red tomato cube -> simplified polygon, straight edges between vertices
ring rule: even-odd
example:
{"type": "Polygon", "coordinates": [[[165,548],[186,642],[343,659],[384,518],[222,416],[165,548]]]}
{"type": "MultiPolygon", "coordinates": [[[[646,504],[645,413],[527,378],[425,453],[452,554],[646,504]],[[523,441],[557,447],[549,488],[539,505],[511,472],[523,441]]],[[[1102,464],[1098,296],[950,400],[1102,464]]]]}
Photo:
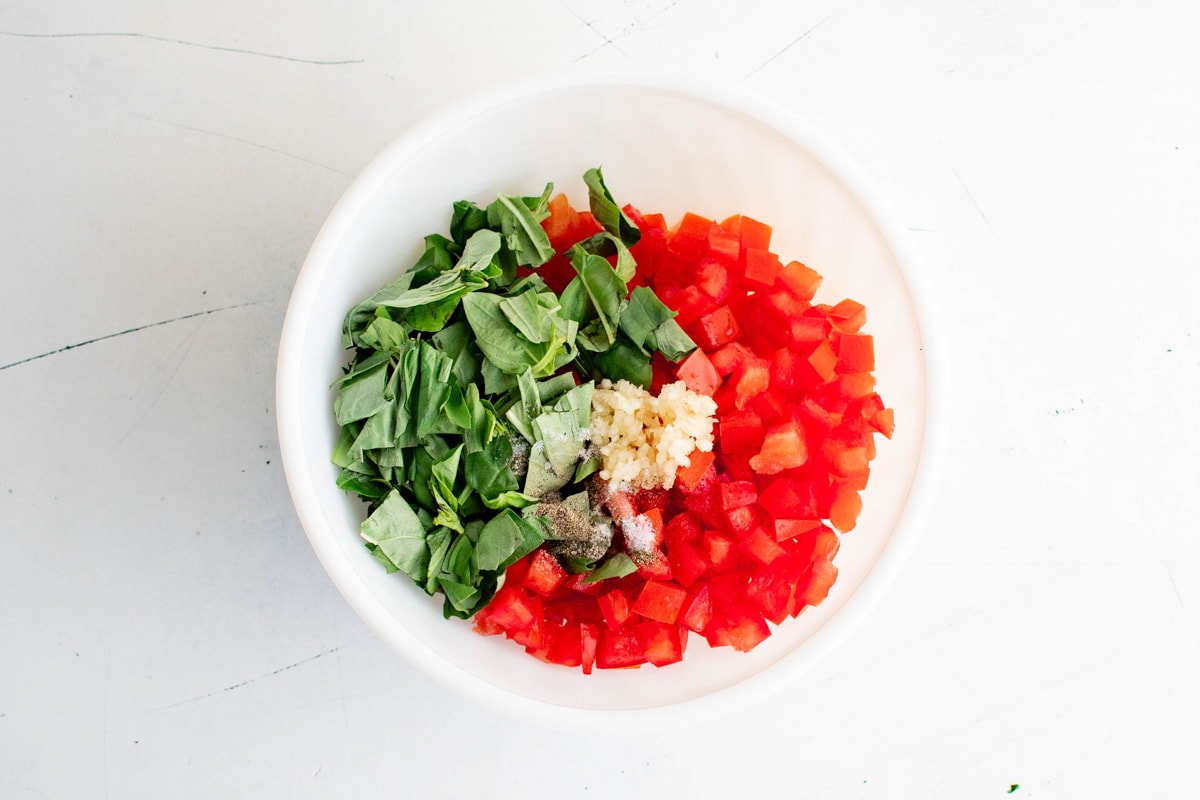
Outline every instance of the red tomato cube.
{"type": "Polygon", "coordinates": [[[822,281],[820,274],[797,261],[792,261],[782,267],[777,276],[777,281],[783,285],[797,297],[806,301],[811,301],[822,281]]]}
{"type": "Polygon", "coordinates": [[[744,251],[745,265],[745,278],[752,287],[759,288],[768,288],[774,285],[778,273],[782,266],[778,257],[768,250],[756,248],[748,248],[744,251]]]}
{"type": "Polygon", "coordinates": [[[621,627],[632,615],[632,606],[627,595],[623,590],[618,588],[598,597],[597,602],[606,624],[610,630],[615,630],[621,627]]]}
{"type": "Polygon", "coordinates": [[[751,467],[760,474],[776,474],[786,469],[802,466],[807,460],[807,448],[804,434],[799,425],[792,419],[772,427],[765,434],[763,445],[758,455],[751,459],[751,467]]]}
{"type": "Polygon", "coordinates": [[[524,586],[542,596],[548,596],[560,587],[568,579],[568,574],[553,555],[547,551],[539,548],[535,553],[524,579],[524,586]]]}
{"type": "Polygon", "coordinates": [[[591,623],[580,623],[581,665],[583,674],[591,674],[596,660],[598,642],[601,630],[599,626],[591,623]]]}
{"type": "Polygon", "coordinates": [[[686,636],[687,630],[676,625],[652,621],[640,623],[636,626],[638,637],[643,646],[646,660],[657,667],[681,661],[686,644],[686,636]]]}
{"type": "Polygon", "coordinates": [[[671,250],[693,259],[699,257],[707,246],[709,229],[714,225],[713,221],[693,213],[689,212],[684,214],[676,229],[669,234],[668,241],[668,246],[671,250]]]}
{"type": "Polygon", "coordinates": [[[686,492],[690,493],[698,488],[705,476],[710,474],[716,455],[710,451],[695,450],[689,455],[689,464],[678,468],[675,480],[675,486],[686,492]]]}
{"type": "Polygon", "coordinates": [[[720,447],[723,454],[752,452],[757,453],[761,447],[765,434],[762,420],[755,411],[747,409],[732,412],[719,420],[718,430],[720,447]]]}
{"type": "Polygon", "coordinates": [[[715,394],[722,380],[703,350],[697,349],[690,354],[679,366],[676,371],[676,377],[684,382],[688,389],[703,395],[711,396],[715,394]]]}
{"type": "Polygon", "coordinates": [[[708,583],[697,583],[690,589],[683,605],[678,622],[693,631],[700,633],[709,625],[713,615],[713,605],[708,583]]]}
{"type": "Polygon", "coordinates": [[[699,318],[689,331],[692,335],[693,340],[702,348],[707,351],[712,351],[735,340],[741,336],[741,329],[729,306],[720,306],[711,312],[699,318]]]}
{"type": "Polygon", "coordinates": [[[602,630],[599,634],[596,656],[596,666],[606,669],[632,667],[646,662],[645,650],[634,626],[630,625],[617,630],[602,630]]]}
{"type": "Polygon", "coordinates": [[[645,583],[633,607],[634,612],[646,618],[673,625],[676,621],[686,596],[686,589],[676,584],[650,580],[645,583]]]}

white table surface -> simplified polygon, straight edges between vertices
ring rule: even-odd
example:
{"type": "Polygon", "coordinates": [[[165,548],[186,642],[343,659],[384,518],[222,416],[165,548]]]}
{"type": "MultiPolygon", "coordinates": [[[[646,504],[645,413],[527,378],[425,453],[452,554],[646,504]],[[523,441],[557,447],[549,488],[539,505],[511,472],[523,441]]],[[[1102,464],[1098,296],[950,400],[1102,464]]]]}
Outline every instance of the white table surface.
{"type": "Polygon", "coordinates": [[[663,797],[956,798],[1200,798],[1200,219],[1200,6],[1191,2],[864,0],[857,2],[358,2],[74,1],[0,3],[0,795],[6,798],[319,797],[663,797]],[[923,539],[886,601],[836,652],[781,693],[726,720],[665,735],[547,730],[466,701],[391,653],[354,615],[319,565],[296,519],[279,462],[273,403],[275,349],[291,286],[322,220],[356,174],[393,136],[451,99],[560,72],[667,65],[738,84],[801,113],[840,143],[900,210],[930,279],[946,342],[949,448],[923,539]]]}

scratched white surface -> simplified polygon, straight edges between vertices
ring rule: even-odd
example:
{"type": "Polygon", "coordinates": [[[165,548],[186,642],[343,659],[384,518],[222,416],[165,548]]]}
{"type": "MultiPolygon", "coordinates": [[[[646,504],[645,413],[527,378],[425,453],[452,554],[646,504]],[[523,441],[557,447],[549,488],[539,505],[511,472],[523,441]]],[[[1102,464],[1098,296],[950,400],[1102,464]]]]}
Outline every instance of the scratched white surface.
{"type": "Polygon", "coordinates": [[[527,797],[696,796],[841,798],[1200,797],[1200,147],[1200,6],[1190,2],[863,0],[856,2],[349,2],[73,2],[0,4],[0,795],[6,798],[317,797],[527,797]],[[666,65],[735,82],[802,112],[843,145],[901,210],[931,279],[947,342],[951,436],[943,478],[921,545],[885,604],[831,657],[784,692],[725,721],[666,736],[547,731],[469,704],[393,656],[352,614],[315,559],[294,516],[278,461],[272,393],[276,342],[291,284],[323,218],[357,172],[397,133],[450,98],[561,71],[666,65]]]}

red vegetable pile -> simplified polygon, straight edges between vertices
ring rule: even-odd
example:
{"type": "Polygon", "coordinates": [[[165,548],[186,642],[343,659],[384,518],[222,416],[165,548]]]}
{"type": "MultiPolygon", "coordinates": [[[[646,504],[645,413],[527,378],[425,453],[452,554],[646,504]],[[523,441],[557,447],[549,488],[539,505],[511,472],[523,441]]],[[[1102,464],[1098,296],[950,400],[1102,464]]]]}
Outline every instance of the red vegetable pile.
{"type": "MultiPolygon", "coordinates": [[[[710,645],[749,651],[771,634],[770,627],[824,600],[837,576],[838,535],[855,527],[875,450],[874,434],[893,435],[893,414],[875,391],[873,338],[863,332],[865,307],[849,298],[831,306],[812,302],[822,276],[798,261],[784,263],[770,249],[771,227],[742,215],[718,223],[689,212],[670,230],[663,216],[624,207],[643,233],[632,249],[639,269],[629,288],[644,283],[678,314],[676,320],[700,347],[677,366],[660,357],[654,363],[653,394],[665,384],[682,379],[691,390],[714,397],[718,407],[715,451],[694,453],[671,489],[646,490],[608,505],[652,520],[658,550],[632,574],[588,583],[586,575],[571,575],[543,548],[511,565],[494,600],[475,615],[475,630],[486,635],[503,634],[540,659],[583,670],[669,664],[681,660],[690,632],[702,635],[710,645]]],[[[561,194],[550,201],[551,216],[542,223],[557,253],[601,230],[589,212],[575,211],[561,194]]],[[[560,255],[539,271],[557,292],[576,274],[560,255]]]]}

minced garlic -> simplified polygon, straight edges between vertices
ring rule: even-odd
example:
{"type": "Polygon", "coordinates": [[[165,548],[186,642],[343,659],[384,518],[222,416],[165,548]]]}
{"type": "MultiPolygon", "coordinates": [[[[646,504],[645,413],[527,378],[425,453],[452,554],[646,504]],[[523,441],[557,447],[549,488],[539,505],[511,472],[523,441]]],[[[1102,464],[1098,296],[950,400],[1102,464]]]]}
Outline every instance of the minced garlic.
{"type": "Polygon", "coordinates": [[[627,381],[621,380],[614,384],[606,379],[597,386],[593,394],[590,424],[592,443],[599,449],[603,465],[599,476],[615,484],[627,484],[634,489],[673,486],[678,467],[689,465],[689,456],[694,450],[711,451],[713,447],[713,429],[716,404],[711,398],[689,390],[682,381],[664,386],[657,397],[627,381]]]}

